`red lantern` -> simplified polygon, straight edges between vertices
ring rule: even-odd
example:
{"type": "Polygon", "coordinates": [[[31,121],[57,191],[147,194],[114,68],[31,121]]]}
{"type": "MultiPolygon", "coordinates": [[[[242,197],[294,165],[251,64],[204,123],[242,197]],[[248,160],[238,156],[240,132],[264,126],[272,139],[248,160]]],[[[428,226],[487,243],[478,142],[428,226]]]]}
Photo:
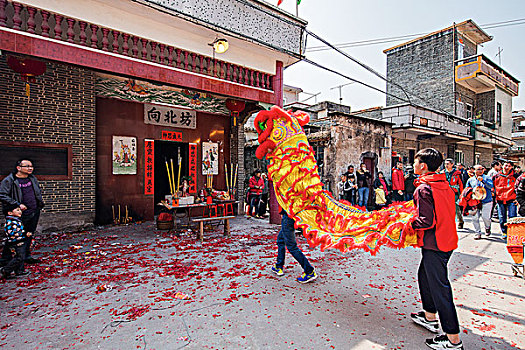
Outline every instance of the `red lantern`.
{"type": "Polygon", "coordinates": [[[44,62],[36,60],[29,58],[21,58],[13,56],[7,56],[7,62],[10,68],[21,75],[21,79],[26,83],[26,94],[29,98],[30,89],[29,82],[33,83],[37,81],[34,77],[42,75],[46,72],[46,65],[44,62]]]}
{"type": "Polygon", "coordinates": [[[245,102],[240,100],[231,99],[227,99],[226,102],[226,107],[230,110],[231,114],[234,118],[234,126],[236,126],[236,120],[240,113],[241,112],[245,109],[245,102]]]}

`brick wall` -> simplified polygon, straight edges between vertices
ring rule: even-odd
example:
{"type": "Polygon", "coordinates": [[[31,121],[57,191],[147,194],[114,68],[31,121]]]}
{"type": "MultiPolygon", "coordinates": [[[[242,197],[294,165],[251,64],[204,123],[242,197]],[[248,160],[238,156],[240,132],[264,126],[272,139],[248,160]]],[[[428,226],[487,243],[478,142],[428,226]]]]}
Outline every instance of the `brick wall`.
{"type": "MultiPolygon", "coordinates": [[[[453,58],[453,36],[450,30],[402,47],[387,52],[387,79],[400,85],[408,92],[421,97],[410,96],[412,103],[436,109],[441,109],[454,114],[455,100],[453,90],[454,79],[453,58]]],[[[387,83],[387,93],[407,99],[405,93],[397,86],[387,83]]],[[[395,105],[403,102],[387,94],[386,106],[395,105]]]]}
{"type": "MultiPolygon", "coordinates": [[[[7,55],[3,54],[0,58],[0,127],[0,141],[8,141],[63,144],[71,144],[73,153],[72,180],[50,181],[42,181],[43,198],[46,204],[40,220],[40,230],[78,229],[92,224],[95,212],[95,107],[94,76],[92,72],[73,66],[47,62],[47,70],[44,75],[36,78],[36,83],[31,83],[31,93],[29,99],[25,94],[25,87],[18,74],[14,72],[7,66],[6,59],[7,55]]],[[[34,159],[35,173],[38,176],[38,159],[34,159]]]]}

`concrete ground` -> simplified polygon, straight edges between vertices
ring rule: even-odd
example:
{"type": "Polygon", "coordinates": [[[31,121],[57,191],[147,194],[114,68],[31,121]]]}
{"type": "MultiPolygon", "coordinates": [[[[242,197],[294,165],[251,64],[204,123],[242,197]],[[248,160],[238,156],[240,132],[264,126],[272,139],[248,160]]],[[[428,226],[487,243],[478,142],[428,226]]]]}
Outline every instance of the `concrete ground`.
{"type": "MultiPolygon", "coordinates": [[[[279,227],[258,219],[239,217],[232,222],[232,236],[224,239],[219,230],[206,233],[203,245],[186,231],[179,238],[164,231],[156,231],[152,222],[138,225],[102,228],[87,232],[41,236],[35,254],[44,260],[43,264],[29,266],[32,275],[0,282],[0,347],[8,349],[347,349],[425,349],[423,341],[432,334],[411,322],[406,316],[420,308],[416,275],[420,254],[418,249],[393,250],[385,248],[375,256],[358,250],[344,255],[336,251],[323,252],[308,248],[304,238],[299,238],[300,245],[318,272],[319,278],[311,284],[301,285],[294,280],[302,272],[298,264],[288,254],[284,277],[275,276],[268,272],[276,257],[275,239],[279,227]]],[[[498,225],[493,222],[493,236],[477,241],[473,240],[472,224],[467,220],[466,230],[460,231],[460,245],[449,266],[465,349],[525,349],[525,280],[512,276],[511,258],[499,233],[498,225]]]]}

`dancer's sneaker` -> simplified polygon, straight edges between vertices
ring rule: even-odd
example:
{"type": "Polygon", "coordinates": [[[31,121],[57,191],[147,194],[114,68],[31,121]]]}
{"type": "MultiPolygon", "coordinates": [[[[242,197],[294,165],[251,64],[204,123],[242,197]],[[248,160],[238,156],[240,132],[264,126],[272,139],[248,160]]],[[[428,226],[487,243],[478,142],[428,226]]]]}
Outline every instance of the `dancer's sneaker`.
{"type": "Polygon", "coordinates": [[[271,271],[277,275],[278,276],[283,276],[284,274],[283,269],[281,268],[276,267],[276,265],[275,265],[271,267],[271,271]]]}
{"type": "Polygon", "coordinates": [[[432,338],[426,339],[425,344],[429,347],[433,349],[459,349],[464,350],[463,344],[461,341],[457,344],[455,344],[451,343],[447,336],[448,335],[442,334],[443,335],[438,335],[432,338]]]}
{"type": "Polygon", "coordinates": [[[305,273],[296,279],[300,283],[308,283],[314,281],[318,277],[314,270],[312,273],[308,274],[305,273]]]}
{"type": "Polygon", "coordinates": [[[431,321],[426,319],[424,310],[417,313],[411,313],[410,317],[411,317],[412,321],[434,333],[438,333],[439,331],[439,324],[437,320],[435,320],[431,321]]]}
{"type": "Polygon", "coordinates": [[[474,237],[475,240],[477,240],[481,239],[481,233],[477,233],[474,237]]]}

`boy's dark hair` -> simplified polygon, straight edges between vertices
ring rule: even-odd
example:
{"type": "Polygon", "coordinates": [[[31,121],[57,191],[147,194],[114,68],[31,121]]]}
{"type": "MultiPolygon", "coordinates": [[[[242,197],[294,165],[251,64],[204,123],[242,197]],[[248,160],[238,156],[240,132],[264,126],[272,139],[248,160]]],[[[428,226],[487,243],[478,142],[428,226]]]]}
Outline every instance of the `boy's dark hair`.
{"type": "Polygon", "coordinates": [[[499,161],[493,161],[491,164],[492,169],[494,166],[502,165],[501,164],[499,161]]]}
{"type": "Polygon", "coordinates": [[[419,159],[420,162],[427,164],[428,169],[431,173],[437,171],[443,162],[443,157],[441,153],[437,150],[433,148],[425,148],[427,149],[420,150],[415,156],[416,159],[419,159]]]}
{"type": "Polygon", "coordinates": [[[351,164],[349,165],[348,165],[347,169],[349,168],[353,168],[355,167],[351,164]]]}
{"type": "Polygon", "coordinates": [[[4,215],[8,215],[8,212],[12,212],[15,209],[19,207],[19,205],[15,204],[3,203],[2,207],[3,209],[3,213],[4,215]]]}

